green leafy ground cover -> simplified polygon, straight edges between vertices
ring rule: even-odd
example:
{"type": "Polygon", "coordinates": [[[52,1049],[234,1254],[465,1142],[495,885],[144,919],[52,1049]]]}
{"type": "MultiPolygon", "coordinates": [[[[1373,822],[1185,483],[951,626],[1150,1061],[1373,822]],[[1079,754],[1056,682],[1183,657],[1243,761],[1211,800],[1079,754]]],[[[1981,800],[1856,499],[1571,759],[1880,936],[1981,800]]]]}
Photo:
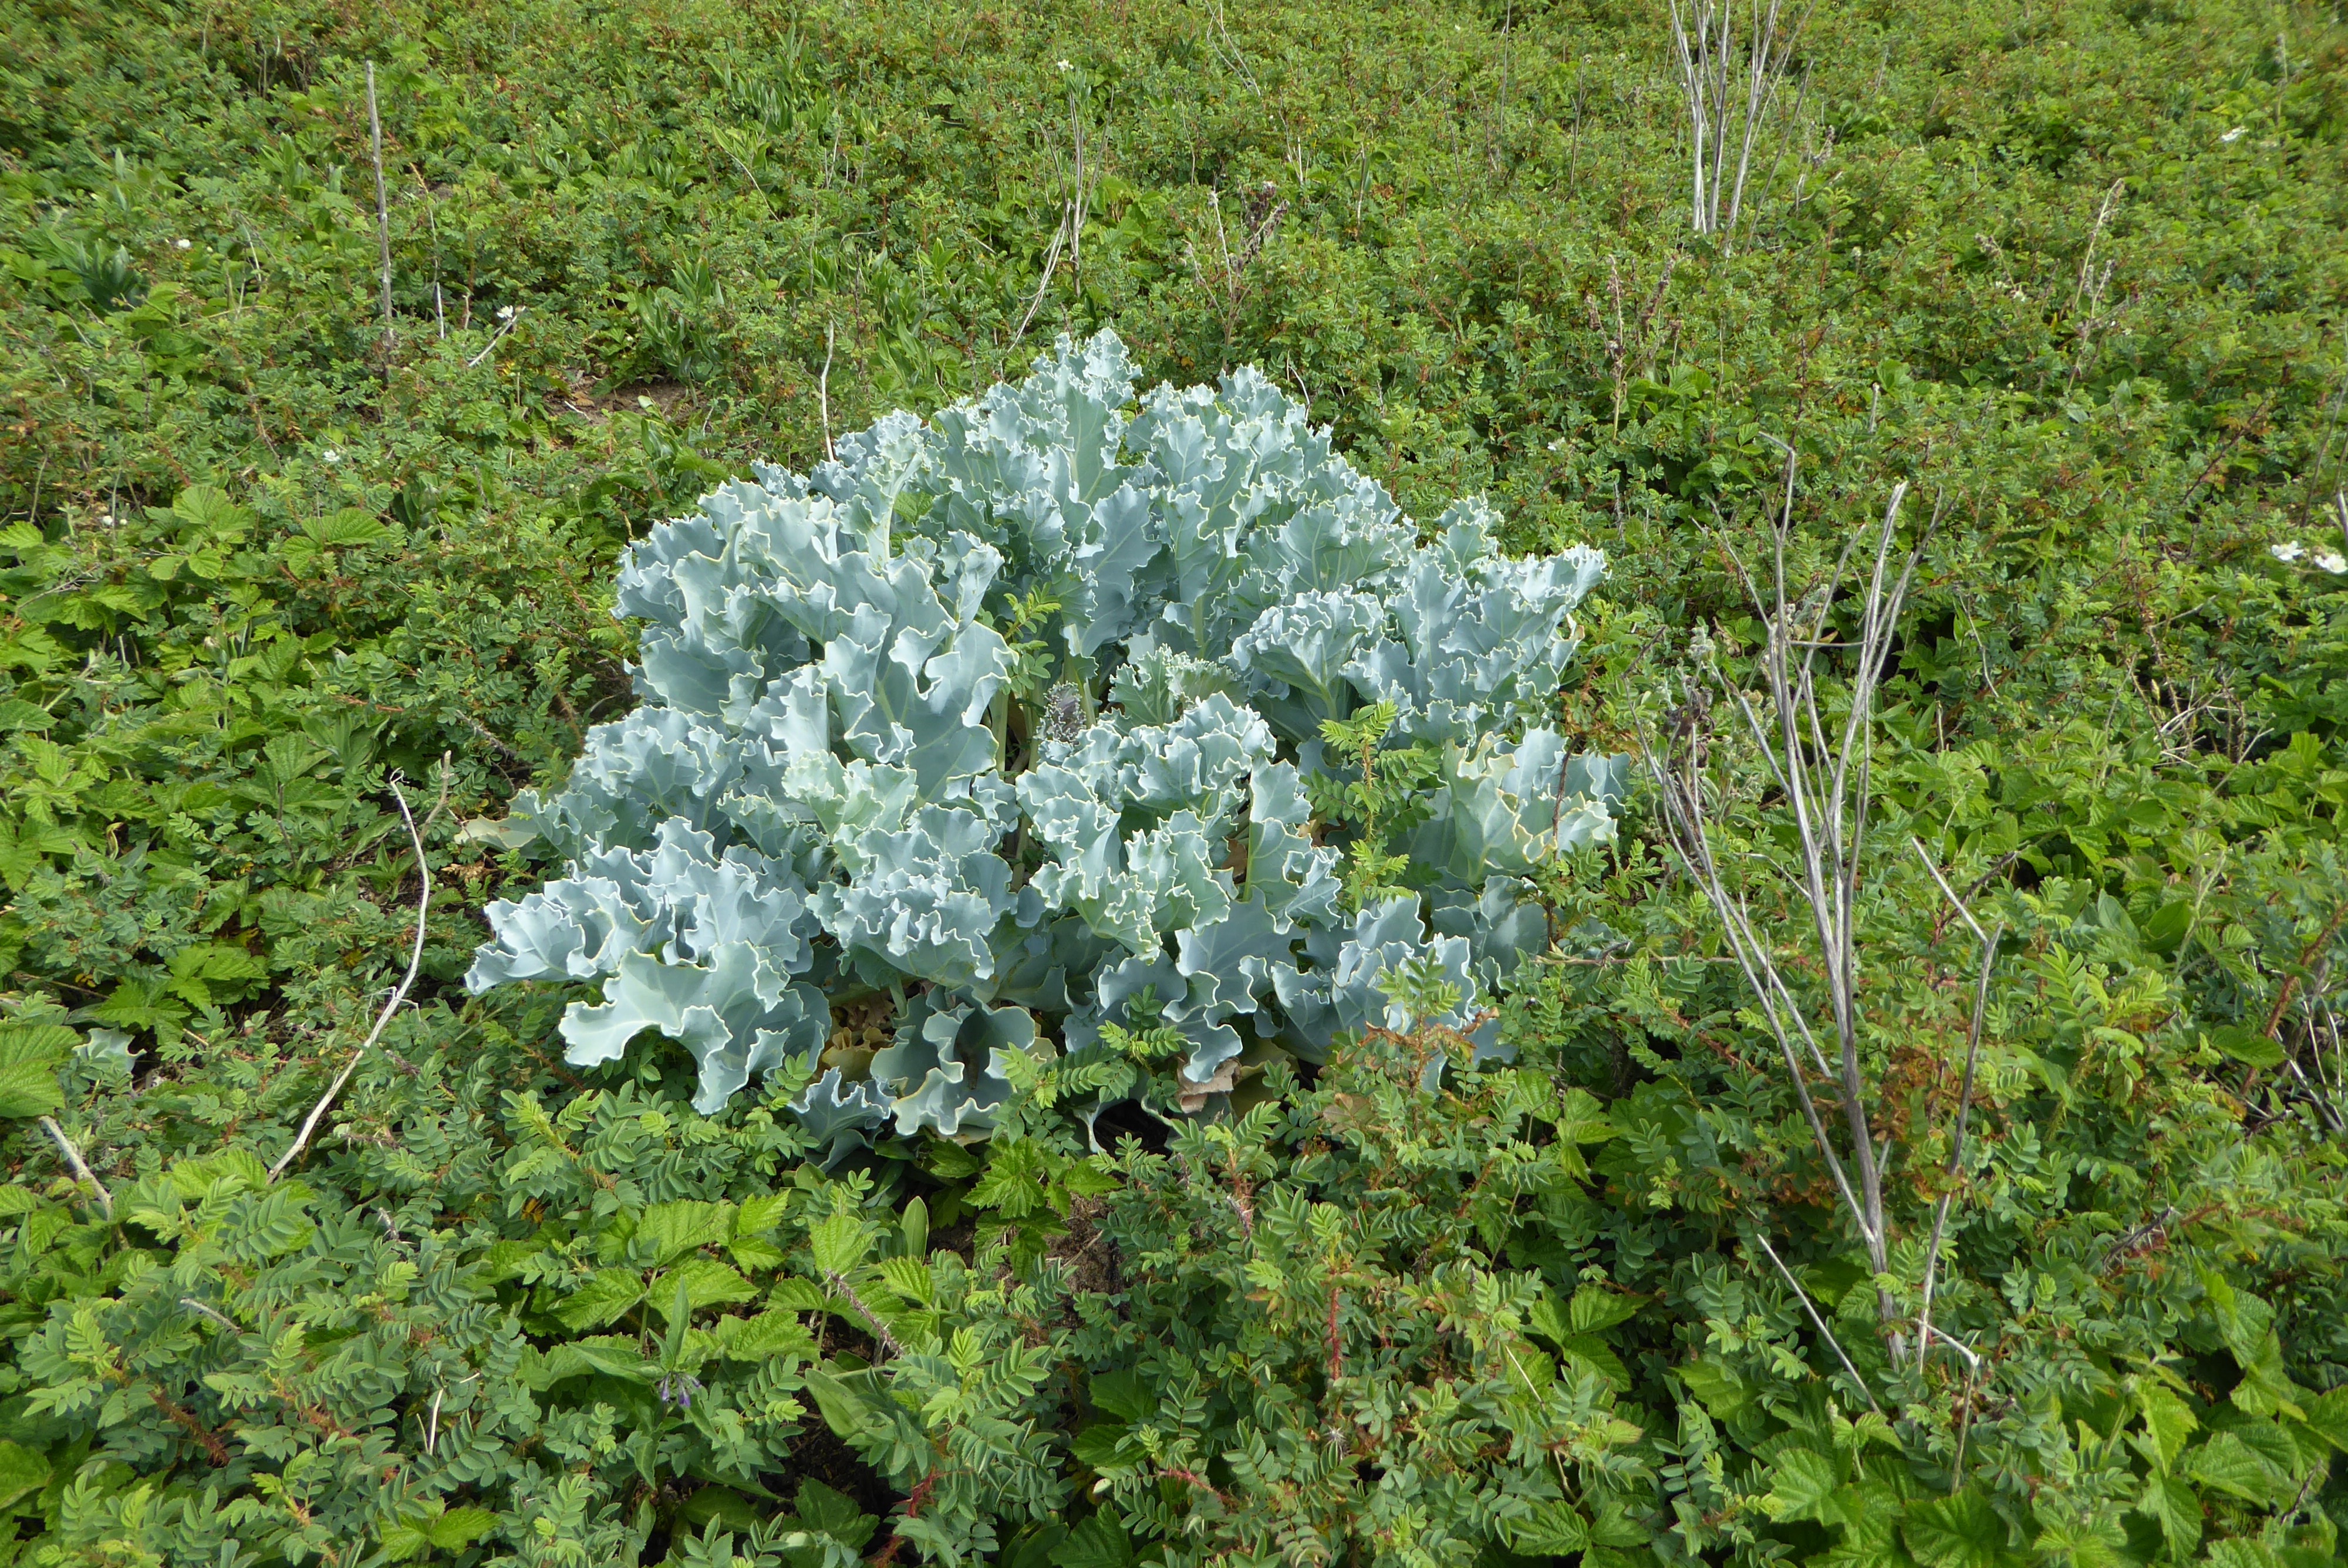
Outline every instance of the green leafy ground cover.
{"type": "MultiPolygon", "coordinates": [[[[1665,19],[1647,5],[982,7],[84,5],[0,5],[0,1091],[13,1182],[0,1192],[0,1498],[24,1563],[967,1561],[1121,1568],[1138,1562],[2109,1563],[2329,1562],[2348,1513],[2341,1062],[2348,641],[2343,292],[2348,291],[2348,33],[2326,6],[1971,0],[1921,9],[1823,4],[1806,29],[1750,230],[1731,251],[1691,240],[1665,19]],[[1416,518],[1484,491],[1520,550],[1591,542],[1612,557],[1557,723],[1591,751],[1666,726],[1700,626],[1733,668],[1761,634],[1720,541],[1753,553],[1789,440],[1802,455],[1795,572],[1805,579],[1906,479],[1916,520],[1937,511],[1882,721],[1864,994],[1895,1246],[1871,1283],[1709,914],[1633,797],[1619,841],[1550,868],[1551,948],[1503,1010],[1518,1064],[1429,1091],[1409,1049],[1354,1041],[1315,1074],[1265,1073],[1255,1106],[1098,1157],[1040,1102],[1016,1139],[891,1141],[826,1169],[767,1087],[700,1117],[690,1059],[648,1036],[613,1070],[561,1063],[562,987],[462,988],[485,904],[549,870],[475,831],[633,702],[610,584],[619,548],[756,457],[799,469],[894,405],[927,413],[1110,325],[1154,383],[1260,364],[1416,518]],[[1879,1295],[1913,1311],[1963,1058],[1974,952],[1906,843],[1917,837],[2005,937],[1933,1317],[1967,1348],[1895,1362],[1876,1327],[1879,1295]],[[433,817],[425,976],[293,1170],[267,1178],[405,967],[418,886],[390,783],[433,817]],[[396,325],[384,343],[363,61],[377,61],[396,325]],[[1081,243],[1051,243],[1081,187],[1081,243]]],[[[1715,756],[1728,832],[1766,845],[1783,827],[1751,756],[1715,756]]],[[[1338,834],[1409,801],[1369,802],[1334,780],[1313,798],[1338,834]]]]}

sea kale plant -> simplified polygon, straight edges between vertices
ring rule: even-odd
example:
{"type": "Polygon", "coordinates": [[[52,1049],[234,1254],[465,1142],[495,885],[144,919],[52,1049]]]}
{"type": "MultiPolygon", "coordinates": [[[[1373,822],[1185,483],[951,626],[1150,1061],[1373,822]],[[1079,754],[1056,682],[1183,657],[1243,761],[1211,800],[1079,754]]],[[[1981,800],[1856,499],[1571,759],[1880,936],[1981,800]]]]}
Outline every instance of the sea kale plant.
{"type": "Polygon", "coordinates": [[[561,1024],[572,1064],[610,1062],[647,1029],[683,1043],[699,1061],[698,1109],[714,1112],[753,1076],[803,1067],[813,1075],[790,1109],[835,1148],[878,1130],[984,1137],[1018,1086],[1042,1083],[1086,1121],[1128,1099],[1161,1114],[1206,1109],[1280,1053],[1318,1063],[1336,1035],[1437,1024],[1482,1060],[1502,1052],[1490,989],[1549,934],[1526,877],[1546,856],[1611,835],[1624,764],[1572,756],[1548,718],[1579,640],[1572,612],[1604,570],[1596,550],[1504,558],[1485,505],[1461,501],[1423,531],[1307,423],[1306,409],[1251,368],[1208,387],[1133,394],[1137,373],[1116,335],[1041,356],[1029,378],[920,420],[901,412],[847,439],[808,477],[767,466],[654,529],[622,559],[616,613],[643,620],[634,712],[592,730],[566,788],[514,814],[568,863],[561,878],[488,911],[494,932],[468,977],[476,991],[513,980],[601,981],[602,999],[572,1003],[561,1024]],[[894,1023],[837,1030],[850,1012],[894,1023]]]}

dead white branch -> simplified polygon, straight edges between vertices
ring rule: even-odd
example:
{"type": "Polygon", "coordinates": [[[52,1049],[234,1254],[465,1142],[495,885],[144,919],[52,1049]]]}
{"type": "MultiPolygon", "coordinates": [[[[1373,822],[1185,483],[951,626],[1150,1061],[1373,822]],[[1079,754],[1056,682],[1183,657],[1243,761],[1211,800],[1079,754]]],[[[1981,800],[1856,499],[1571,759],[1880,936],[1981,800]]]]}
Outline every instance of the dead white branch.
{"type": "MultiPolygon", "coordinates": [[[[1897,560],[1893,551],[1907,486],[1896,487],[1874,534],[1855,639],[1829,641],[1823,627],[1860,539],[1848,542],[1828,582],[1789,603],[1787,557],[1792,533],[1797,459],[1787,446],[1783,501],[1772,524],[1774,569],[1767,597],[1724,537],[1719,542],[1768,631],[1756,667],[1769,712],[1766,718],[1742,688],[1709,661],[1692,680],[1668,733],[1643,736],[1642,748],[1673,849],[1717,915],[1760,1014],[1778,1047],[1790,1087],[1875,1276],[1889,1273],[1890,1237],[1882,1194],[1887,1148],[1874,1138],[1869,1089],[1862,1073],[1859,969],[1861,875],[1871,804],[1870,769],[1874,703],[1923,540],[1897,560]],[[1823,982],[1822,1018],[1788,979],[1775,932],[1749,906],[1744,876],[1725,872],[1716,852],[1713,781],[1705,762],[1714,687],[1725,696],[1792,822],[1796,848],[1789,860],[1756,850],[1748,858],[1790,882],[1812,941],[1823,982]],[[1841,723],[1831,726],[1821,705],[1817,655],[1828,646],[1853,655],[1841,723]],[[1828,1085],[1843,1127],[1839,1145],[1812,1086],[1813,1078],[1828,1085]]],[[[1904,1356],[1903,1337],[1887,1300],[1880,1302],[1894,1360],[1904,1356]]]]}
{"type": "MultiPolygon", "coordinates": [[[[413,944],[407,971],[378,1015],[371,1031],[307,1115],[292,1145],[267,1173],[273,1183],[298,1158],[312,1138],[317,1125],[405,1000],[420,970],[432,881],[421,831],[396,782],[390,783],[391,789],[410,837],[417,863],[420,887],[413,944]]],[[[427,821],[427,825],[446,804],[450,779],[448,764],[444,758],[439,799],[427,821]]]]}

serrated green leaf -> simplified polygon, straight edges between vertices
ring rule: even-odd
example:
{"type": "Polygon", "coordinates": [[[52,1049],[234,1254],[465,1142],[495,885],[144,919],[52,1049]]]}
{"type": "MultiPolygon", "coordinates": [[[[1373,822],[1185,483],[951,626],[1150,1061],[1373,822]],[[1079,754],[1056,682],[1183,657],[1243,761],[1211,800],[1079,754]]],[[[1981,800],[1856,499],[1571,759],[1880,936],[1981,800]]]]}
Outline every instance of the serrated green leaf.
{"type": "Polygon", "coordinates": [[[639,1218],[633,1238],[652,1249],[654,1267],[664,1267],[687,1253],[725,1243],[735,1234],[735,1208],[730,1203],[679,1201],[650,1205],[639,1218]]]}
{"type": "Polygon", "coordinates": [[[461,1507],[451,1509],[433,1519],[424,1528],[432,1547],[455,1552],[465,1548],[497,1527],[499,1518],[491,1511],[478,1507],[461,1507]]]}
{"type": "Polygon", "coordinates": [[[1832,1457],[1812,1450],[1797,1448],[1779,1453],[1769,1471],[1770,1489],[1765,1501],[1773,1518],[1796,1521],[1822,1518],[1825,1506],[1842,1482],[1839,1471],[1832,1457]]]}
{"type": "Polygon", "coordinates": [[[1984,1496],[1969,1489],[1948,1497],[1924,1499],[1910,1504],[1903,1518],[1900,1532],[1909,1551],[1924,1568],[1998,1568],[2009,1559],[2007,1526],[1984,1496]]]}
{"type": "Polygon", "coordinates": [[[1553,1502],[1539,1506],[1528,1519],[1510,1522],[1507,1527],[1510,1545],[1521,1555],[1556,1557],[1586,1551],[1592,1542],[1589,1522],[1571,1504],[1553,1502]]]}
{"type": "Polygon", "coordinates": [[[2274,1500],[2279,1481],[2270,1466],[2233,1431],[2220,1431],[2184,1454],[2178,1468],[2181,1474],[2198,1484],[2257,1504],[2274,1500]]]}
{"type": "Polygon", "coordinates": [[[2303,1405],[2305,1425],[2335,1448],[2348,1452],[2348,1386],[2343,1386],[2305,1401],[2303,1405]]]}
{"type": "Polygon", "coordinates": [[[811,1477],[802,1481],[795,1500],[795,1510],[807,1529],[833,1538],[853,1552],[860,1552],[877,1530],[880,1521],[876,1516],[863,1512],[851,1498],[811,1477]]]}
{"type": "Polygon", "coordinates": [[[1700,1358],[1683,1363],[1675,1369],[1689,1390],[1717,1419],[1729,1419],[1750,1406],[1754,1398],[1753,1390],[1731,1368],[1717,1362],[1700,1358]]]}
{"type": "Polygon", "coordinates": [[[29,1118],[62,1111],[66,1101],[57,1073],[66,1065],[80,1038],[69,1029],[53,1024],[0,1024],[0,1117],[29,1118]]]}
{"type": "Polygon", "coordinates": [[[721,1317],[714,1328],[720,1353],[728,1358],[749,1362],[761,1362],[788,1356],[812,1357],[816,1343],[798,1311],[772,1309],[747,1317],[721,1317]]]}
{"type": "Polygon", "coordinates": [[[645,1296],[665,1322],[674,1317],[678,1291],[682,1288],[687,1310],[755,1299],[757,1288],[732,1266],[706,1257],[691,1257],[664,1273],[645,1296]]]}
{"type": "Polygon", "coordinates": [[[2157,1523],[2173,1551],[2188,1553],[2200,1539],[2203,1528],[2203,1505],[2191,1487],[2175,1476],[2157,1474],[2147,1476],[2135,1507],[2157,1523]]]}
{"type": "Polygon", "coordinates": [[[2139,1445],[2157,1471],[2165,1472],[2172,1467],[2199,1423],[2183,1399],[2164,1386],[2147,1383],[2139,1392],[2138,1402],[2146,1430],[2139,1445]]]}
{"type": "Polygon", "coordinates": [[[2284,1056],[2283,1047],[2262,1032],[2238,1025],[2229,1025],[2211,1030],[2209,1035],[2209,1043],[2223,1055],[2253,1068],[2269,1069],[2280,1065],[2284,1056]]]}
{"type": "Polygon", "coordinates": [[[1643,1298],[1587,1282],[1577,1289],[1567,1310],[1567,1327],[1575,1335],[1601,1332],[1634,1317],[1644,1303],[1643,1298]]]}
{"type": "Polygon", "coordinates": [[[380,542],[392,536],[392,529],[366,512],[355,508],[345,507],[319,518],[303,520],[301,526],[305,535],[319,548],[360,548],[380,542]]]}
{"type": "Polygon", "coordinates": [[[18,1501],[48,1483],[51,1476],[51,1466],[45,1455],[12,1441],[0,1440],[0,1511],[11,1508],[18,1501]]]}
{"type": "Polygon", "coordinates": [[[579,1286],[561,1295],[552,1305],[550,1315],[575,1332],[612,1324],[645,1297],[643,1274],[631,1268],[599,1269],[579,1286]]]}
{"type": "Polygon", "coordinates": [[[1055,1568],[1133,1568],[1136,1560],[1133,1545],[1122,1519],[1114,1509],[1104,1507],[1079,1522],[1050,1555],[1055,1568]]]}
{"type": "Polygon", "coordinates": [[[871,1249],[873,1235],[870,1225],[855,1214],[836,1212],[816,1224],[809,1231],[810,1250],[817,1268],[826,1275],[847,1276],[860,1267],[871,1249]]]}

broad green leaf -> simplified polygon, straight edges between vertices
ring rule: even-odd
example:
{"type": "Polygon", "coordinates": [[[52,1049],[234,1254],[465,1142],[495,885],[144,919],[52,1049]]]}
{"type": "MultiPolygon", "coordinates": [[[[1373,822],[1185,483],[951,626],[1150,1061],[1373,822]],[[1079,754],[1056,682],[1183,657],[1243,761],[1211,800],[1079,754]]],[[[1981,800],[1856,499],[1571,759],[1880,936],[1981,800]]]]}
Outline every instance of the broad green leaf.
{"type": "Polygon", "coordinates": [[[1675,1370],[1690,1391],[1715,1418],[1729,1419],[1747,1408],[1754,1399],[1753,1390],[1732,1368],[1715,1361],[1700,1358],[1681,1364],[1675,1370]]]}
{"type": "Polygon", "coordinates": [[[1629,1320],[1646,1304],[1644,1298],[1587,1282],[1577,1288],[1568,1308],[1567,1326],[1576,1335],[1599,1332],[1629,1320]]]}
{"type": "Polygon", "coordinates": [[[2032,1545],[2041,1562],[2062,1568],[2116,1568],[2133,1561],[2127,1554],[2127,1539],[2125,1530],[2113,1518],[2106,1516],[2085,1519],[2058,1519],[2045,1523],[2032,1545]]]}
{"type": "Polygon", "coordinates": [[[57,1076],[80,1038],[72,1030],[55,1024],[0,1024],[0,1116],[28,1118],[62,1111],[66,1100],[57,1076]]]}
{"type": "Polygon", "coordinates": [[[432,1549],[430,1540],[419,1522],[401,1522],[384,1528],[378,1542],[385,1559],[393,1562],[404,1562],[423,1555],[432,1549]]]}
{"type": "Polygon", "coordinates": [[[813,1357],[814,1341],[798,1312],[771,1309],[747,1317],[724,1317],[713,1327],[721,1354],[735,1360],[759,1362],[788,1356],[813,1357]]]}
{"type": "Polygon", "coordinates": [[[827,1275],[848,1276],[860,1267],[870,1252],[873,1238],[870,1226],[858,1215],[837,1212],[816,1224],[809,1231],[810,1248],[817,1269],[827,1275]]]}
{"type": "Polygon", "coordinates": [[[2179,1472],[2199,1484],[2258,1504],[2274,1499],[2278,1481],[2269,1466],[2233,1431],[2220,1431],[2184,1454],[2179,1472]]]}
{"type": "Polygon", "coordinates": [[[1618,1133],[1604,1106],[1586,1091],[1576,1087],[1566,1090],[1555,1122],[1560,1137],[1578,1143],[1596,1143],[1614,1138],[1618,1133]]]}
{"type": "Polygon", "coordinates": [[[2138,1445],[2157,1471],[2165,1472],[2171,1469],[2199,1422],[2182,1398],[2162,1385],[2148,1383],[2139,1390],[2138,1401],[2146,1430],[2138,1445]]]}
{"type": "Polygon", "coordinates": [[[458,1551],[486,1535],[499,1524],[499,1516],[491,1511],[478,1507],[461,1507],[451,1509],[430,1521],[426,1527],[426,1533],[432,1546],[446,1551],[458,1551]]]}
{"type": "Polygon", "coordinates": [[[880,1523],[876,1516],[863,1512],[851,1498],[811,1477],[802,1481],[795,1500],[795,1509],[802,1523],[810,1531],[833,1537],[852,1551],[861,1551],[880,1523]]]}
{"type": "Polygon", "coordinates": [[[2209,1035],[2209,1043],[2221,1053],[2235,1061],[2254,1068],[2270,1069],[2280,1065],[2285,1054],[2281,1046],[2263,1033],[2242,1026],[2230,1025],[2211,1030],[2209,1035]]]}
{"type": "Polygon", "coordinates": [[[1131,1463],[1138,1450],[1128,1451],[1125,1448],[1131,1430],[1122,1422],[1106,1421],[1088,1426],[1070,1440],[1069,1450],[1072,1457],[1089,1469],[1105,1472],[1131,1463]]]}
{"type": "Polygon", "coordinates": [[[1158,1406],[1148,1383],[1137,1372],[1128,1368],[1093,1374],[1086,1386],[1093,1406],[1124,1422],[1140,1422],[1152,1417],[1158,1406]]]}
{"type": "Polygon", "coordinates": [[[766,1194],[745,1199],[735,1212],[734,1235],[742,1236],[763,1235],[778,1227],[788,1209],[789,1198],[786,1194],[766,1194]]]}
{"type": "Polygon", "coordinates": [[[309,538],[321,548],[345,548],[363,547],[379,542],[391,536],[392,529],[365,511],[346,507],[320,518],[303,520],[301,526],[309,538]]]}
{"type": "Polygon", "coordinates": [[[2247,1371],[2258,1359],[2262,1343],[2272,1326],[2274,1314],[2272,1307],[2259,1296],[2238,1287],[2215,1269],[2203,1269],[2201,1277],[2207,1301],[2221,1338],[2238,1364],[2247,1371]]]}
{"type": "Polygon", "coordinates": [[[24,1447],[13,1441],[0,1440],[0,1510],[8,1509],[24,1498],[48,1483],[52,1468],[47,1459],[36,1450],[24,1447]]]}
{"type": "Polygon", "coordinates": [[[560,1296],[551,1307],[551,1316],[575,1332],[598,1327],[616,1320],[645,1297],[643,1274],[633,1269],[613,1268],[595,1271],[582,1286],[560,1296]]]}
{"type": "Polygon", "coordinates": [[[2155,1522],[2174,1552],[2189,1553],[2200,1539],[2203,1528],[2203,1506],[2191,1487],[2174,1476],[2157,1474],[2147,1476],[2136,1505],[2137,1510],[2155,1522]]]}
{"type": "Polygon", "coordinates": [[[1830,1456],[1807,1449],[1788,1449],[1779,1454],[1769,1471],[1770,1489],[1765,1500],[1772,1517],[1783,1520],[1820,1519],[1825,1505],[1842,1481],[1835,1461],[1830,1456]]]}
{"type": "Polygon", "coordinates": [[[884,1258],[877,1266],[881,1279],[889,1290],[907,1302],[922,1306],[932,1305],[935,1301],[936,1286],[928,1264],[923,1259],[907,1256],[884,1258]]]}
{"type": "Polygon", "coordinates": [[[1052,1552],[1051,1560],[1056,1568],[1133,1568],[1136,1559],[1132,1542],[1121,1518],[1114,1509],[1103,1507],[1075,1525],[1066,1539],[1052,1552]]]}
{"type": "Polygon", "coordinates": [[[687,1253],[723,1243],[734,1235],[734,1205],[726,1203],[680,1201],[650,1205],[640,1217],[634,1235],[636,1240],[647,1244],[654,1254],[652,1267],[664,1267],[687,1253]]]}
{"type": "Polygon", "coordinates": [[[729,1265],[707,1257],[692,1257],[666,1272],[649,1290],[646,1296],[665,1322],[673,1318],[680,1286],[688,1310],[750,1300],[757,1295],[757,1287],[729,1265]]]}
{"type": "Polygon", "coordinates": [[[2304,1402],[2304,1419],[2306,1425],[2335,1448],[2348,1452],[2348,1386],[2335,1389],[2304,1402]]]}
{"type": "Polygon", "coordinates": [[[637,1339],[616,1336],[598,1336],[566,1341],[542,1353],[525,1351],[521,1377],[524,1386],[541,1390],[569,1377],[598,1375],[646,1383],[658,1375],[659,1368],[645,1360],[637,1339]]]}
{"type": "Polygon", "coordinates": [[[2008,1526],[1982,1495],[1968,1489],[1951,1497],[1921,1499],[1906,1509],[1901,1533],[1910,1553],[1926,1568],[1998,1568],[2007,1558],[2008,1526]]]}

